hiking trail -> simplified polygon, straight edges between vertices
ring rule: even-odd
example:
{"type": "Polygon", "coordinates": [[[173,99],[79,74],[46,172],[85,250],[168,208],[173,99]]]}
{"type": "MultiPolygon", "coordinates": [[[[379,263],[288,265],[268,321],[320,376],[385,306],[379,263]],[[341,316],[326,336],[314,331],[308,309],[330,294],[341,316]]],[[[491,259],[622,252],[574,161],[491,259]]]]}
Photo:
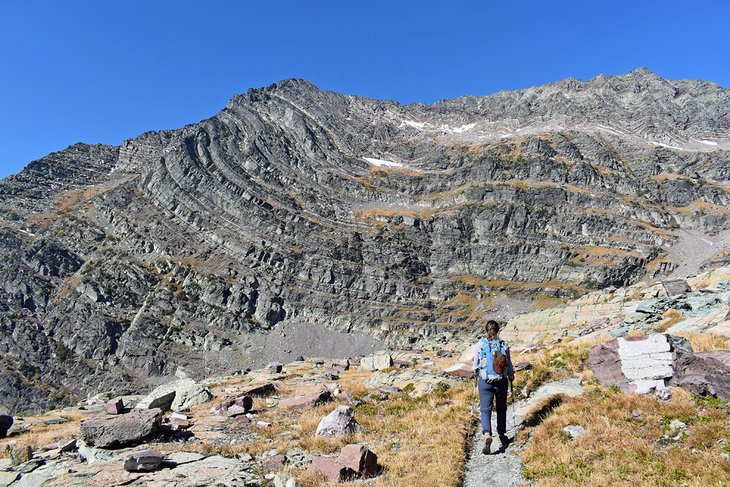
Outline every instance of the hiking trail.
{"type": "MultiPolygon", "coordinates": [[[[485,485],[520,486],[526,483],[522,475],[522,464],[519,456],[522,446],[513,442],[509,443],[506,449],[501,445],[497,436],[495,434],[491,447],[491,454],[485,456],[482,452],[484,442],[478,422],[478,399],[475,413],[477,417],[476,431],[470,442],[469,452],[463,480],[463,487],[481,487],[485,485]]],[[[514,438],[518,430],[515,426],[513,412],[514,405],[510,404],[507,411],[507,434],[508,438],[514,438]]],[[[492,414],[492,430],[496,432],[496,413],[492,414]]]]}

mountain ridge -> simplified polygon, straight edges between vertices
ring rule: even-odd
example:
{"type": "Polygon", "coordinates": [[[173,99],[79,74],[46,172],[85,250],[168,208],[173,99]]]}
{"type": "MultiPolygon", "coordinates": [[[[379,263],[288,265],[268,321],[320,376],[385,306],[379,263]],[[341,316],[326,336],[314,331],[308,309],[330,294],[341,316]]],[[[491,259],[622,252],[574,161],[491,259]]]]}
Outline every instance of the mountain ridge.
{"type": "Polygon", "coordinates": [[[730,122],[720,107],[729,105],[730,91],[709,85],[670,104],[667,90],[651,91],[655,75],[642,71],[600,82],[640,87],[620,98],[596,89],[566,108],[566,96],[553,96],[557,86],[481,97],[474,104],[458,98],[429,105],[407,105],[322,91],[305,80],[287,80],[234,96],[219,114],[179,129],[144,133],[117,146],[77,144],[33,162],[23,171],[0,181],[0,254],[9,265],[0,273],[0,352],[18,359],[1,367],[0,408],[29,409],[51,389],[55,397],[41,407],[105,387],[134,388],[184,367],[199,375],[236,371],[266,359],[255,355],[273,329],[304,322],[334,330],[365,333],[394,346],[418,346],[468,332],[486,316],[504,316],[557,303],[597,288],[670,274],[676,264],[665,258],[681,229],[714,233],[728,228],[728,199],[730,122]],[[50,380],[17,394],[17,385],[40,373],[50,380]],[[606,119],[623,130],[598,127],[595,119],[606,119]],[[658,133],[668,143],[646,140],[658,133]],[[530,106],[525,93],[537,93],[530,106]]]}

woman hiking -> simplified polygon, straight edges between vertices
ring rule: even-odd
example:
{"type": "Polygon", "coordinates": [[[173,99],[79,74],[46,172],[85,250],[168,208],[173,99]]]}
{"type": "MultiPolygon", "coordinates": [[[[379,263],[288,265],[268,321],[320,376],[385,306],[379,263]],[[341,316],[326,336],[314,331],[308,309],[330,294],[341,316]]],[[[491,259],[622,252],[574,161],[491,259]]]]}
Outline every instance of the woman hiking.
{"type": "Polygon", "coordinates": [[[508,385],[508,379],[511,383],[514,378],[514,371],[511,360],[509,348],[506,342],[498,338],[500,325],[495,320],[488,320],[485,326],[485,336],[476,344],[473,362],[474,373],[477,377],[480,402],[481,425],[485,443],[483,450],[483,454],[491,453],[492,433],[491,416],[494,401],[496,402],[497,430],[502,447],[506,447],[509,441],[506,435],[506,420],[508,385]]]}

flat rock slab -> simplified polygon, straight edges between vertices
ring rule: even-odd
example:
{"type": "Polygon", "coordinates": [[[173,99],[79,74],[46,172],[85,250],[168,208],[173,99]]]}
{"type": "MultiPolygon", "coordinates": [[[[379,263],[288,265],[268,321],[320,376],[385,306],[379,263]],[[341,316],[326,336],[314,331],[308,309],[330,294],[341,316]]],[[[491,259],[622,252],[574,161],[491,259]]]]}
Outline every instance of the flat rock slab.
{"type": "Polygon", "coordinates": [[[145,440],[157,432],[161,423],[162,413],[161,409],[151,409],[147,410],[135,410],[126,414],[118,415],[107,415],[88,418],[81,421],[81,433],[84,441],[90,445],[102,448],[106,448],[122,446],[145,440]]]}
{"type": "Polygon", "coordinates": [[[469,364],[463,363],[457,363],[449,367],[444,370],[445,374],[453,377],[462,378],[471,378],[473,375],[473,370],[469,364]]]}
{"type": "MultiPolygon", "coordinates": [[[[584,393],[579,378],[571,378],[549,383],[539,387],[528,399],[519,401],[509,407],[507,418],[507,425],[508,431],[515,431],[520,428],[526,417],[538,406],[549,400],[552,397],[563,395],[571,397],[576,397],[584,393]]],[[[493,412],[493,421],[496,416],[493,412]]],[[[496,431],[496,427],[493,427],[493,431],[496,431]]]]}
{"type": "Polygon", "coordinates": [[[331,401],[331,392],[325,389],[323,389],[307,394],[305,394],[288,398],[281,399],[278,404],[284,408],[310,408],[318,406],[330,401],[331,401]]]}

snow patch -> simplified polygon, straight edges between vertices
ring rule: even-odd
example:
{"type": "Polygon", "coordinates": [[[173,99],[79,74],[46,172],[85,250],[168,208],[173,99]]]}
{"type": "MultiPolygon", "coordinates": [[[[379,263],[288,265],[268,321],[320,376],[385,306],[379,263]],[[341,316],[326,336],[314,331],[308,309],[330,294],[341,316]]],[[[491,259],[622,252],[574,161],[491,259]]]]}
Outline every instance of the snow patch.
{"type": "Polygon", "coordinates": [[[361,158],[374,166],[383,167],[403,167],[405,166],[401,163],[380,159],[367,157],[366,157],[361,158]]]}
{"type": "Polygon", "coordinates": [[[410,120],[403,120],[399,127],[408,126],[415,128],[420,131],[425,131],[428,124],[424,122],[418,122],[410,120]]]}
{"type": "Polygon", "coordinates": [[[714,141],[706,140],[698,140],[699,143],[712,146],[718,146],[718,142],[714,141]]]}
{"type": "Polygon", "coordinates": [[[459,127],[454,127],[452,128],[448,126],[450,125],[444,125],[442,126],[443,130],[454,133],[462,133],[467,131],[473,128],[476,124],[472,123],[470,124],[466,124],[459,127]]]}
{"type": "Polygon", "coordinates": [[[658,142],[653,141],[649,141],[650,143],[654,145],[671,149],[683,151],[684,149],[680,147],[670,145],[658,142]]]}

